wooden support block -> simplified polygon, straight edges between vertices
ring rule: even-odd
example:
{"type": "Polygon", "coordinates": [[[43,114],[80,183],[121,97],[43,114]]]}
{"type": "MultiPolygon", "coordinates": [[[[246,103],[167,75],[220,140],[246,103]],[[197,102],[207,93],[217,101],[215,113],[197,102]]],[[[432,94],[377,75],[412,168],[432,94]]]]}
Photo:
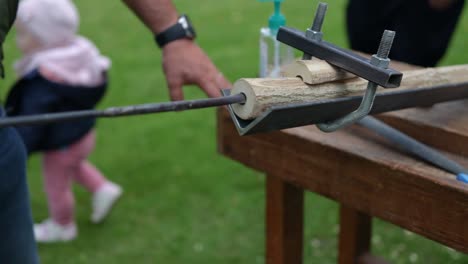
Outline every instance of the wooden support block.
{"type": "Polygon", "coordinates": [[[276,175],[268,174],[266,184],[266,195],[267,193],[266,205],[266,264],[301,264],[303,256],[303,220],[304,194],[303,190],[292,185],[284,181],[276,175]]]}
{"type": "Polygon", "coordinates": [[[325,61],[315,58],[311,60],[297,60],[294,62],[285,66],[282,70],[282,75],[285,77],[299,77],[304,83],[309,84],[317,84],[340,80],[346,79],[355,78],[356,76],[332,65],[331,65],[325,61]]]}
{"type": "MultiPolygon", "coordinates": [[[[282,78],[278,79],[262,78],[254,78],[252,79],[240,79],[234,85],[232,92],[234,94],[243,93],[247,99],[245,103],[232,105],[234,111],[240,118],[248,120],[257,117],[267,109],[274,106],[290,104],[297,104],[327,99],[359,95],[363,95],[367,86],[367,81],[360,78],[356,78],[345,80],[312,85],[305,84],[300,78],[282,78]]],[[[401,87],[394,89],[386,89],[380,88],[378,93],[383,93],[398,90],[430,87],[438,85],[455,84],[455,83],[468,82],[468,65],[461,65],[437,68],[428,68],[417,70],[405,71],[401,87]]]]}

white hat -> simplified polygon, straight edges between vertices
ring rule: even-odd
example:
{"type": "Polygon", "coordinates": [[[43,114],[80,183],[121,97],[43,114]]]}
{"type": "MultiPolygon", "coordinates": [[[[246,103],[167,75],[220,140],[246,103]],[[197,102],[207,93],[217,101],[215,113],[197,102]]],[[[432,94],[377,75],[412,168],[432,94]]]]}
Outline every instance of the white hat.
{"type": "Polygon", "coordinates": [[[17,21],[28,31],[32,34],[44,45],[54,45],[74,39],[78,30],[79,22],[79,16],[75,6],[71,0],[21,0],[19,6],[17,16],[17,21]]]}

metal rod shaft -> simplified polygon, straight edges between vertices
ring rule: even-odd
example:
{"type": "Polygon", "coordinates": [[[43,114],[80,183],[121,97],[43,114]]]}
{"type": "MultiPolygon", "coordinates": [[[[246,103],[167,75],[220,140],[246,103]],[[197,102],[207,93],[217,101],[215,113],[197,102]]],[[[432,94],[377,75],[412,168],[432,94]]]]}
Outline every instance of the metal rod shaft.
{"type": "Polygon", "coordinates": [[[358,124],[369,129],[386,138],[393,143],[398,145],[403,150],[421,159],[447,171],[457,175],[461,173],[467,173],[466,169],[456,162],[448,158],[436,150],[418,141],[399,131],[372,117],[368,116],[359,121],[358,124]]]}
{"type": "Polygon", "coordinates": [[[13,126],[36,125],[73,120],[90,117],[115,117],[165,112],[174,111],[180,111],[220,106],[237,103],[243,103],[246,99],[242,93],[235,95],[217,98],[212,98],[193,100],[146,104],[118,107],[112,107],[101,110],[90,110],[74,111],[58,113],[51,113],[25,116],[9,117],[0,118],[0,127],[13,126]]]}

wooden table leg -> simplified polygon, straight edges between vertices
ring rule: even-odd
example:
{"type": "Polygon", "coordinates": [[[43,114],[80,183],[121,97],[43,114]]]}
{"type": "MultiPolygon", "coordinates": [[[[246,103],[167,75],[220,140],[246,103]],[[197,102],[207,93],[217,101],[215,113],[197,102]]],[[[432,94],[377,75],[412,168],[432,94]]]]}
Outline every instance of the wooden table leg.
{"type": "Polygon", "coordinates": [[[304,191],[292,185],[273,175],[269,174],[266,181],[266,264],[301,264],[303,257],[303,223],[304,191]]]}
{"type": "Polygon", "coordinates": [[[369,252],[370,252],[371,229],[371,217],[365,214],[348,207],[341,205],[340,208],[340,223],[339,246],[339,251],[338,264],[356,264],[359,257],[369,252]]]}
{"type": "Polygon", "coordinates": [[[338,264],[354,264],[381,263],[379,264],[388,263],[381,259],[370,254],[371,248],[372,218],[368,215],[351,208],[341,205],[340,208],[340,226],[338,264]]]}

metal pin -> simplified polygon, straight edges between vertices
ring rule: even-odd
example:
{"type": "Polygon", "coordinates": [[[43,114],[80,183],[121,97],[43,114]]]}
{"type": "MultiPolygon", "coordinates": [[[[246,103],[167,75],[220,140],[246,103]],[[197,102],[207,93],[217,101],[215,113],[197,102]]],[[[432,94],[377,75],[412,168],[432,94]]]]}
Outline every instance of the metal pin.
{"type": "Polygon", "coordinates": [[[318,32],[321,32],[324,20],[328,6],[326,3],[319,2],[318,9],[317,9],[314,20],[312,25],[311,30],[318,32]]]}
{"type": "Polygon", "coordinates": [[[396,34],[395,31],[385,30],[382,37],[377,54],[378,57],[383,59],[387,59],[391,50],[391,49],[395,35],[396,34]]]}
{"type": "Polygon", "coordinates": [[[10,117],[0,117],[0,128],[10,126],[38,125],[75,120],[92,117],[106,117],[110,118],[115,117],[137,115],[174,111],[180,111],[203,108],[220,106],[238,103],[243,103],[247,100],[244,94],[237,94],[216,98],[210,98],[194,100],[180,101],[134,105],[119,107],[112,107],[101,110],[86,110],[50,113],[10,117]]]}

